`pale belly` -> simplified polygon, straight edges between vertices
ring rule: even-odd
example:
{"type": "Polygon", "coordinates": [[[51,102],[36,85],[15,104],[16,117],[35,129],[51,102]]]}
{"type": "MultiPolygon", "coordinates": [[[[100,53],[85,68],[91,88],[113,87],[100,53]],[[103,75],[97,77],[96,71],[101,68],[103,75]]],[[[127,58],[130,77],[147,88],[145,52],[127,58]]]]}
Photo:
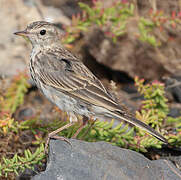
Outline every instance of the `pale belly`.
{"type": "Polygon", "coordinates": [[[47,88],[42,87],[41,89],[43,94],[53,103],[57,105],[62,111],[71,112],[89,117],[92,116],[94,116],[94,113],[90,111],[86,105],[82,106],[79,101],[69,96],[68,96],[61,92],[56,90],[55,89],[51,87],[47,87],[47,88]]]}

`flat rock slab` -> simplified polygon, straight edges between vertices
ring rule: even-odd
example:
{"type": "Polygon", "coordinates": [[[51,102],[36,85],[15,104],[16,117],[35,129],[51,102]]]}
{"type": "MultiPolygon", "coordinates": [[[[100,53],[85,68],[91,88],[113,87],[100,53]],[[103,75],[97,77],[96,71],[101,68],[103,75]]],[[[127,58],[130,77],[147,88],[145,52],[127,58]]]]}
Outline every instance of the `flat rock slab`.
{"type": "Polygon", "coordinates": [[[112,145],[105,142],[98,142],[92,143],[76,140],[70,140],[73,147],[72,147],[67,143],[62,141],[56,140],[51,140],[50,144],[50,148],[49,159],[47,165],[46,171],[43,172],[37,175],[32,178],[34,180],[163,180],[181,180],[181,173],[170,161],[166,160],[158,160],[152,161],[148,159],[141,154],[133,151],[117,147],[112,145]]]}

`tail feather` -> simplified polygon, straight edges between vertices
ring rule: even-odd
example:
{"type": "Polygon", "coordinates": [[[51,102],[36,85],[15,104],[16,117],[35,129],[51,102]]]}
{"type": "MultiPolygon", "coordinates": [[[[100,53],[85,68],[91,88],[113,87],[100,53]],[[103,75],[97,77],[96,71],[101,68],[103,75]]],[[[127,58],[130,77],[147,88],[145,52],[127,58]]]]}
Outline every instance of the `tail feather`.
{"type": "Polygon", "coordinates": [[[122,115],[121,113],[117,112],[110,112],[110,114],[114,117],[116,118],[114,119],[119,119],[127,122],[131,124],[141,128],[145,130],[149,133],[155,137],[159,140],[165,143],[165,144],[169,144],[168,143],[167,139],[162,136],[162,135],[146,124],[141,121],[140,121],[133,117],[131,117],[127,115],[122,115]]]}

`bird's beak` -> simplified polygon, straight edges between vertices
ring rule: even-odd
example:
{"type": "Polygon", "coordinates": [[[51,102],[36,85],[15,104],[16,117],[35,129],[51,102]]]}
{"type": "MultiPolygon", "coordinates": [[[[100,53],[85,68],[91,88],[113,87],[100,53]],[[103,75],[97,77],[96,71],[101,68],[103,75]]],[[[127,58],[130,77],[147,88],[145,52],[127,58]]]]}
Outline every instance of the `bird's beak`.
{"type": "Polygon", "coordinates": [[[23,31],[16,32],[13,34],[21,36],[25,36],[25,37],[29,36],[30,33],[25,30],[23,31]]]}

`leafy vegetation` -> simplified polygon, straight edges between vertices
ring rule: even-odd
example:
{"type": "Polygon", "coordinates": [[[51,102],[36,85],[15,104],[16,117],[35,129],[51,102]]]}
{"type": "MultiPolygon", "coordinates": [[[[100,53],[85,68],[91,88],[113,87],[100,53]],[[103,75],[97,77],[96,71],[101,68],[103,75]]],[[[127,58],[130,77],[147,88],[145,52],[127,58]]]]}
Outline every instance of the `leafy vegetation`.
{"type": "Polygon", "coordinates": [[[4,134],[3,135],[7,134],[10,129],[16,131],[18,123],[14,122],[14,118],[12,118],[12,115],[15,111],[24,101],[24,96],[28,89],[29,85],[27,82],[27,77],[26,73],[22,72],[20,73],[14,77],[10,86],[6,91],[7,92],[3,93],[2,94],[0,97],[0,128],[1,126],[0,132],[4,134]]]}
{"type": "Polygon", "coordinates": [[[77,16],[73,16],[72,18],[72,22],[71,26],[65,27],[67,33],[64,39],[64,43],[70,43],[74,41],[77,37],[79,37],[80,32],[83,31],[83,32],[88,31],[89,28],[95,25],[99,27],[105,34],[107,36],[112,38],[115,43],[116,41],[118,36],[122,36],[121,35],[126,33],[126,26],[127,20],[128,18],[133,16],[134,14],[134,8],[133,4],[123,3],[120,1],[116,1],[108,7],[104,8],[103,3],[102,1],[93,1],[93,7],[89,7],[87,4],[83,3],[79,3],[79,5],[82,10],[82,15],[78,14],[77,16]]]}
{"type": "Polygon", "coordinates": [[[41,147],[38,147],[34,153],[31,153],[29,149],[25,150],[24,152],[24,156],[19,156],[16,154],[14,155],[12,159],[10,159],[3,157],[2,159],[2,163],[0,163],[0,176],[3,176],[7,178],[9,174],[14,173],[15,173],[17,176],[19,171],[23,172],[26,168],[34,170],[34,165],[42,165],[41,161],[42,161],[45,156],[44,153],[44,147],[42,143],[40,146],[41,147]]]}
{"type": "Polygon", "coordinates": [[[181,117],[173,118],[168,116],[169,110],[167,97],[166,99],[165,94],[165,89],[164,84],[157,81],[152,82],[154,83],[144,85],[144,81],[143,79],[139,80],[137,76],[135,79],[135,84],[138,88],[139,93],[144,95],[145,100],[143,102],[142,100],[142,105],[141,110],[136,112],[136,118],[150,125],[158,131],[164,133],[166,133],[166,132],[163,132],[163,129],[166,129],[167,126],[172,126],[176,130],[174,134],[171,132],[167,132],[167,134],[168,142],[173,145],[176,146],[180,146],[181,144],[181,135],[180,130],[181,126],[181,117]]]}
{"type": "Polygon", "coordinates": [[[136,37],[141,41],[149,44],[155,47],[160,46],[161,42],[153,31],[157,29],[162,33],[164,33],[164,25],[170,28],[175,28],[180,25],[181,19],[181,13],[173,12],[171,16],[166,16],[163,11],[157,11],[155,12],[151,9],[148,13],[147,17],[139,16],[137,14],[134,4],[127,1],[118,1],[116,0],[111,3],[111,1],[108,6],[104,6],[102,0],[92,0],[92,7],[84,3],[79,3],[79,5],[82,10],[82,14],[73,15],[72,20],[72,24],[65,27],[66,33],[63,42],[67,44],[74,42],[80,35],[81,32],[89,31],[90,28],[95,26],[100,29],[104,33],[106,37],[110,37],[115,43],[118,38],[126,34],[127,32],[127,24],[134,19],[136,23],[135,25],[138,29],[138,33],[135,33],[135,37],[136,37]]]}
{"type": "Polygon", "coordinates": [[[166,97],[165,98],[164,84],[157,82],[159,81],[155,81],[151,84],[148,84],[144,85],[144,81],[143,79],[139,80],[137,76],[135,79],[135,84],[138,88],[138,90],[140,93],[140,94],[144,95],[145,100],[143,101],[142,102],[142,106],[141,110],[136,112],[136,117],[147,124],[151,125],[151,126],[159,131],[161,126],[163,126],[164,121],[166,118],[168,114],[169,110],[166,97]]]}

